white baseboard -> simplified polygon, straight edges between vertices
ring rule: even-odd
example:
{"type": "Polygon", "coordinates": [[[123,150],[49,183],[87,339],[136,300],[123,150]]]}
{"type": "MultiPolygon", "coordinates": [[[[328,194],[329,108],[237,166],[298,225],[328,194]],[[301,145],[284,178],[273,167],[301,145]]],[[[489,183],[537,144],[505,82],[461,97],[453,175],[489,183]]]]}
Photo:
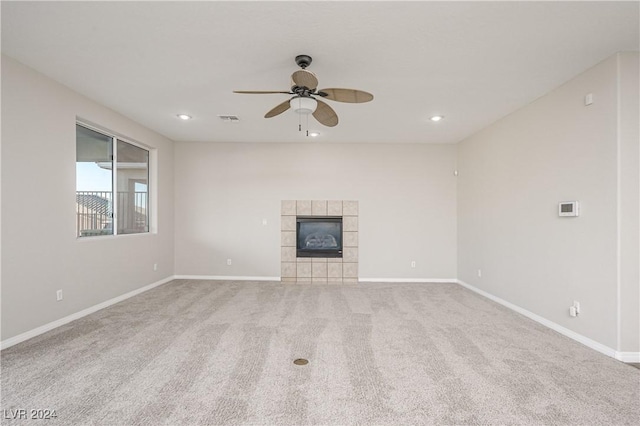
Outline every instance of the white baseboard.
{"type": "MultiPolygon", "coordinates": [[[[484,291],[477,288],[460,280],[456,280],[460,285],[495,302],[515,311],[533,320],[578,342],[583,344],[588,347],[613,358],[621,360],[617,355],[618,353],[613,349],[600,343],[555,323],[547,319],[484,291]]],[[[634,354],[632,353],[624,353],[627,354],[634,354]]]]}
{"type": "Polygon", "coordinates": [[[363,283],[367,282],[376,283],[380,282],[385,283],[458,283],[458,279],[450,279],[428,278],[359,278],[358,281],[363,283]]]}
{"type": "Polygon", "coordinates": [[[618,360],[627,363],[640,363],[640,352],[616,352],[615,357],[618,360]]]}
{"type": "Polygon", "coordinates": [[[277,277],[259,276],[228,276],[206,275],[176,275],[172,278],[177,279],[209,280],[239,281],[280,281],[282,277],[276,276],[277,277]]]}
{"type": "Polygon", "coordinates": [[[0,350],[5,349],[12,346],[32,338],[73,321],[81,318],[105,308],[157,287],[173,280],[174,276],[170,276],[161,280],[121,295],[62,318],[18,335],[7,339],[0,342],[0,350]]]}
{"type": "MultiPolygon", "coordinates": [[[[273,281],[277,282],[281,281],[281,277],[277,276],[228,276],[206,275],[175,275],[174,279],[212,280],[235,281],[273,281]]],[[[359,278],[358,282],[364,283],[368,282],[393,283],[458,283],[458,279],[443,279],[435,278],[431,279],[427,278],[359,278]]]]}

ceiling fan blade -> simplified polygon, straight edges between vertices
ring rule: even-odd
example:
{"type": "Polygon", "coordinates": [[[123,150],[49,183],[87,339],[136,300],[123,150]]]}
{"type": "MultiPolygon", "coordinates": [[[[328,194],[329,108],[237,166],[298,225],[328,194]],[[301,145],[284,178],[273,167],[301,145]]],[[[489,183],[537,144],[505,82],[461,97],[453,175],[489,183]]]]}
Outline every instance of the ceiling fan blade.
{"type": "Polygon", "coordinates": [[[317,99],[317,107],[313,115],[316,120],[322,124],[329,127],[335,127],[338,123],[338,118],[334,110],[327,104],[317,99]]]}
{"type": "Polygon", "coordinates": [[[233,93],[242,94],[293,94],[292,92],[284,91],[233,91],[233,93]]]}
{"type": "Polygon", "coordinates": [[[304,70],[299,70],[294,72],[291,77],[293,82],[293,85],[302,87],[306,87],[311,90],[317,88],[318,81],[315,75],[311,72],[303,69],[304,70]]]}
{"type": "Polygon", "coordinates": [[[286,100],[272,109],[266,113],[264,117],[267,118],[271,118],[280,114],[286,111],[290,108],[290,100],[286,100]]]}
{"type": "Polygon", "coordinates": [[[351,103],[364,103],[373,100],[373,95],[367,92],[359,90],[352,89],[336,88],[330,88],[326,89],[323,89],[317,92],[319,95],[331,100],[340,102],[351,103]]]}

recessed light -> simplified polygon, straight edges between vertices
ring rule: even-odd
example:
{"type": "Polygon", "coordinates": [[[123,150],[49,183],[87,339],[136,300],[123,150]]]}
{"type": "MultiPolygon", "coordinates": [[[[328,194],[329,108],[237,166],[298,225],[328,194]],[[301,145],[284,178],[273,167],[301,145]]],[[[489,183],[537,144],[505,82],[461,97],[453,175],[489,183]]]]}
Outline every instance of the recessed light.
{"type": "Polygon", "coordinates": [[[437,122],[443,119],[445,117],[440,115],[435,115],[430,118],[431,121],[437,122]]]}
{"type": "Polygon", "coordinates": [[[177,117],[183,120],[190,120],[192,117],[190,115],[184,114],[178,114],[177,117]]]}
{"type": "Polygon", "coordinates": [[[317,137],[321,134],[319,132],[315,131],[311,131],[310,133],[309,131],[309,136],[313,137],[317,137]]]}

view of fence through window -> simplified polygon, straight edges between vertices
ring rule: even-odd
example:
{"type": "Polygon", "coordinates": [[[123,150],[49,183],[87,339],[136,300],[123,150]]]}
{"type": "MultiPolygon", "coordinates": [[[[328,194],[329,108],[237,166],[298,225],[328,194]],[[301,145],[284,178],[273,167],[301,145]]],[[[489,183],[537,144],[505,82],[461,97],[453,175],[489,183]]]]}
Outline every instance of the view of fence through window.
{"type": "Polygon", "coordinates": [[[149,151],[108,135],[77,125],[76,194],[76,232],[78,237],[149,232],[149,190],[148,186],[149,168],[149,151]],[[114,157],[113,152],[114,144],[116,148],[115,159],[117,166],[114,171],[114,157]],[[115,198],[113,187],[116,182],[115,198]],[[114,218],[116,225],[114,230],[114,218]]]}

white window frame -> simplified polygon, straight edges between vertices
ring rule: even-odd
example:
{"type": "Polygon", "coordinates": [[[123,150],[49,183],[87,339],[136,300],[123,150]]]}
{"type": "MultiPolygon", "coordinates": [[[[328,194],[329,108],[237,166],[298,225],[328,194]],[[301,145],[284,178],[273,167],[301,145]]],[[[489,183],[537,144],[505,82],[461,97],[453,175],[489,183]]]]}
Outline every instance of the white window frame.
{"type": "Polygon", "coordinates": [[[113,156],[112,161],[112,234],[91,236],[80,236],[76,235],[76,240],[80,241],[98,239],[102,239],[143,236],[146,235],[157,234],[157,218],[155,214],[157,205],[156,198],[157,190],[156,188],[157,174],[156,170],[157,166],[157,149],[131,139],[127,137],[85,120],[77,119],[75,125],[97,132],[111,139],[113,156]],[[118,234],[118,207],[117,184],[117,144],[118,140],[129,144],[147,151],[149,160],[148,165],[147,201],[148,209],[147,216],[148,226],[148,230],[145,232],[118,234]]]}

